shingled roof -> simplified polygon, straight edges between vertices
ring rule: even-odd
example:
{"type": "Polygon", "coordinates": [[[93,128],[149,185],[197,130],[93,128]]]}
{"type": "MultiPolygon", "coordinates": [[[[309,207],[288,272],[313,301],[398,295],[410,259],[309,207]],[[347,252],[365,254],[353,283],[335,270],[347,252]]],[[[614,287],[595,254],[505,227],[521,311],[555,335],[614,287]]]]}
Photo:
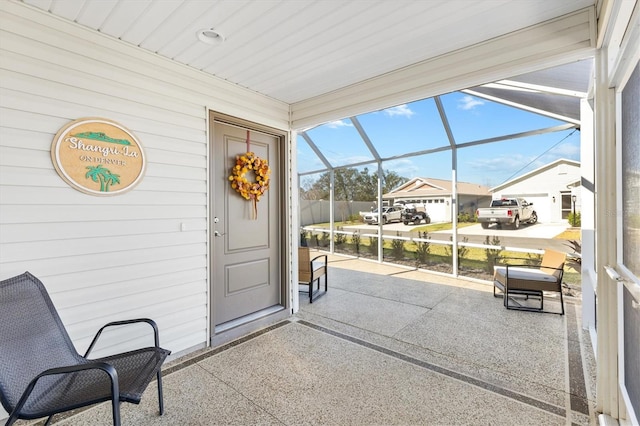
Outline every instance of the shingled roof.
{"type": "MultiPolygon", "coordinates": [[[[410,198],[441,196],[447,196],[452,194],[452,182],[449,180],[419,177],[416,177],[403,184],[389,192],[383,195],[383,198],[410,198]]],[[[462,182],[457,182],[457,191],[459,195],[491,196],[488,187],[474,183],[462,182]]]]}

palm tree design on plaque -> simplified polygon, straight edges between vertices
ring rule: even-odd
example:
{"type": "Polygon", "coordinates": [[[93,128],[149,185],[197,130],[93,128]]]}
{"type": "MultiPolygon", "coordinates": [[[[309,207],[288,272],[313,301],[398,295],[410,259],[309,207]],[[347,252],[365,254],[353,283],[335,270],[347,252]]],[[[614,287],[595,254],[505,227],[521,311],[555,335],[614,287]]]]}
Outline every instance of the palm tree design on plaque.
{"type": "Polygon", "coordinates": [[[89,166],[85,167],[89,170],[86,174],[85,178],[91,178],[95,182],[100,182],[100,192],[108,192],[111,185],[120,184],[119,175],[113,174],[107,169],[102,167],[102,165],[98,165],[96,166],[89,166]]]}

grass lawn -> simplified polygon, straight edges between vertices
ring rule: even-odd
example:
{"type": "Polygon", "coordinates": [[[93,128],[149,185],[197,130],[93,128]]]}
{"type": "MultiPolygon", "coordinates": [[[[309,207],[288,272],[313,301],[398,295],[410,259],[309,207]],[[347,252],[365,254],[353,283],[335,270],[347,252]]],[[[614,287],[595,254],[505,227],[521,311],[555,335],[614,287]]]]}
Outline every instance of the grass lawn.
{"type": "Polygon", "coordinates": [[[560,234],[554,237],[555,239],[572,240],[577,241],[581,241],[581,230],[576,228],[569,228],[560,234]]]}

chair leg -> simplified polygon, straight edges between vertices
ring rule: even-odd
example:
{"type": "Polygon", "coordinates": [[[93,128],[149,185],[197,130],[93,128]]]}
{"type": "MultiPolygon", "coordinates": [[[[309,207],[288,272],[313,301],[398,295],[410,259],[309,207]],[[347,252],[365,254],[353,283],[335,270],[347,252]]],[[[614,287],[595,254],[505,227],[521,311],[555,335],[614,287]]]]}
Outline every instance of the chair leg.
{"type": "Polygon", "coordinates": [[[116,397],[112,402],[112,410],[113,422],[113,426],[121,426],[120,415],[120,404],[119,399],[116,395],[116,397]]]}
{"type": "Polygon", "coordinates": [[[162,380],[161,371],[158,371],[157,376],[158,391],[159,409],[159,415],[163,415],[164,411],[163,396],[162,384],[162,380]]]}
{"type": "Polygon", "coordinates": [[[111,396],[112,408],[113,426],[121,426],[120,413],[120,399],[119,385],[117,379],[117,375],[113,375],[115,376],[111,376],[111,396]]]}
{"type": "Polygon", "coordinates": [[[560,287],[560,293],[561,311],[561,315],[564,315],[565,313],[563,299],[563,294],[562,287],[560,287]]]}

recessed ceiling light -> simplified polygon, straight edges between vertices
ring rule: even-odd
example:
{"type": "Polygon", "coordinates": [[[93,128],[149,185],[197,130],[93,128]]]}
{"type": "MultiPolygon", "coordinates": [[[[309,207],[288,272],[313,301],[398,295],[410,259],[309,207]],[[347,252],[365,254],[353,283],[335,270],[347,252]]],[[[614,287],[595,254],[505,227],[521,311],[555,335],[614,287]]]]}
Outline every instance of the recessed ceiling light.
{"type": "Polygon", "coordinates": [[[212,28],[204,29],[197,31],[197,36],[200,41],[207,44],[213,45],[221,43],[225,41],[225,37],[220,33],[212,28]]]}

